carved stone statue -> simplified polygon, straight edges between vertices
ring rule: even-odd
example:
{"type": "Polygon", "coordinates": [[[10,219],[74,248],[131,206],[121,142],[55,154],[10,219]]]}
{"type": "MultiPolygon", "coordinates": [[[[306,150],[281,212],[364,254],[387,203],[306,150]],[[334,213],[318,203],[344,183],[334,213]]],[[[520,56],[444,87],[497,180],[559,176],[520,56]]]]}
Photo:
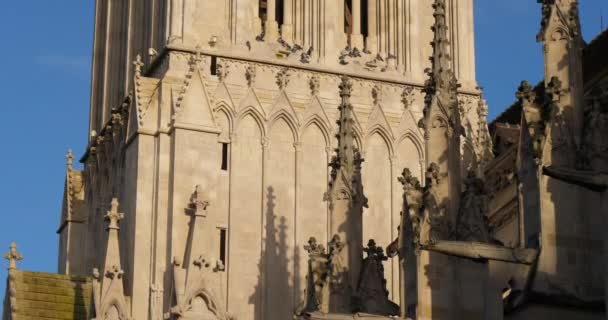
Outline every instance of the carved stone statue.
{"type": "Polygon", "coordinates": [[[327,274],[328,258],[324,246],[317,243],[316,238],[312,237],[308,240],[308,245],[303,246],[309,255],[308,270],[306,280],[306,287],[304,293],[304,299],[296,309],[294,319],[296,319],[308,312],[313,312],[319,310],[322,303],[323,295],[323,291],[325,287],[325,282],[327,274]]]}
{"type": "Polygon", "coordinates": [[[418,179],[412,175],[411,171],[406,168],[398,179],[403,186],[403,206],[401,214],[401,220],[399,228],[398,238],[387,247],[387,254],[392,258],[396,256],[399,260],[400,284],[400,317],[416,318],[417,292],[417,277],[416,252],[420,244],[420,231],[421,211],[423,195],[423,190],[418,179]]]}
{"type": "Polygon", "coordinates": [[[431,163],[427,171],[426,184],[423,196],[424,209],[423,210],[424,214],[420,228],[420,244],[426,244],[433,243],[440,240],[444,240],[448,238],[450,233],[451,227],[446,205],[443,199],[439,194],[438,188],[441,182],[442,178],[437,164],[431,163]]]}
{"type": "Polygon", "coordinates": [[[453,236],[456,240],[489,243],[491,239],[488,225],[487,214],[489,210],[488,205],[489,201],[484,181],[477,177],[474,171],[469,171],[468,176],[464,182],[465,186],[465,190],[462,195],[460,206],[459,214],[453,236]]]}
{"type": "Polygon", "coordinates": [[[373,239],[370,239],[366,248],[363,249],[367,256],[364,260],[360,279],[357,291],[357,303],[356,310],[369,314],[391,316],[399,314],[399,307],[390,301],[387,286],[387,282],[384,275],[384,269],[383,264],[388,258],[384,253],[383,247],[378,247],[373,239]]]}

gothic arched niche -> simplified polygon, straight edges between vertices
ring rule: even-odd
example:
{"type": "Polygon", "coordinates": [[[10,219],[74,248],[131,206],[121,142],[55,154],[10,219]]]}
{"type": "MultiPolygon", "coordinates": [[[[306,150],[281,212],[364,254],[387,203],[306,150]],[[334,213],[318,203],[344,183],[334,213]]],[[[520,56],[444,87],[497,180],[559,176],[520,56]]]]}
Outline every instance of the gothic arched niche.
{"type": "MultiPolygon", "coordinates": [[[[374,239],[378,245],[383,247],[389,244],[392,240],[390,231],[394,225],[391,219],[392,206],[391,201],[392,197],[391,193],[393,180],[391,169],[390,154],[388,143],[380,133],[373,133],[366,141],[365,161],[363,164],[363,180],[364,190],[369,202],[369,208],[365,209],[363,225],[363,246],[370,239],[374,239]]],[[[390,289],[391,275],[387,273],[387,278],[390,289]]]]}
{"type": "Polygon", "coordinates": [[[296,263],[298,279],[295,283],[296,301],[302,301],[302,294],[305,287],[308,262],[302,248],[307,244],[309,237],[313,236],[321,243],[328,243],[327,231],[328,219],[327,203],[322,200],[328,187],[328,169],[327,138],[320,126],[313,122],[305,128],[301,136],[301,156],[298,165],[300,171],[298,197],[301,208],[296,217],[296,224],[298,228],[296,235],[297,244],[294,259],[296,263]]]}
{"type": "Polygon", "coordinates": [[[281,116],[271,123],[270,132],[270,143],[268,149],[268,157],[266,165],[268,170],[264,188],[267,193],[264,200],[266,209],[264,213],[266,224],[265,254],[267,259],[266,270],[268,274],[266,284],[267,308],[274,311],[265,316],[265,320],[279,320],[291,318],[294,309],[293,286],[295,277],[294,268],[295,218],[295,177],[296,171],[295,134],[287,119],[281,116]],[[276,301],[283,301],[278,305],[276,301]]]}
{"type": "Polygon", "coordinates": [[[106,312],[104,318],[104,320],[121,320],[120,315],[120,313],[118,309],[115,305],[112,305],[106,312]]]}
{"type": "Polygon", "coordinates": [[[216,113],[216,121],[217,125],[221,131],[220,138],[220,140],[224,141],[228,141],[230,139],[231,129],[230,123],[230,119],[227,114],[223,111],[220,111],[216,113]]]}
{"type": "Polygon", "coordinates": [[[216,320],[218,319],[214,312],[210,309],[206,298],[199,295],[192,299],[190,306],[187,312],[179,319],[184,320],[216,320]]]}
{"type": "Polygon", "coordinates": [[[232,146],[232,162],[231,179],[234,183],[230,190],[230,207],[229,258],[228,273],[229,301],[241,301],[229,311],[239,319],[246,319],[257,313],[256,305],[261,304],[261,297],[256,296],[256,290],[261,270],[255,266],[262,263],[260,251],[262,240],[262,202],[263,198],[262,185],[262,130],[259,123],[253,115],[249,114],[237,121],[235,129],[236,139],[232,146]]]}

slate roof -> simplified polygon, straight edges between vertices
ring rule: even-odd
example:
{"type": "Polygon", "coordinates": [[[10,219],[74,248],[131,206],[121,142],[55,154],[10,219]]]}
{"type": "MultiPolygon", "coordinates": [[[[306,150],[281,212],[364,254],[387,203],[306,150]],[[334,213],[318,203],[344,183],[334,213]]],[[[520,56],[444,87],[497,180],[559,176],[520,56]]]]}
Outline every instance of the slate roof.
{"type": "Polygon", "coordinates": [[[92,306],[92,282],[90,278],[77,276],[10,270],[8,284],[5,299],[3,320],[87,320],[92,306]]]}
{"type": "Polygon", "coordinates": [[[593,80],[602,74],[608,72],[608,29],[600,34],[586,46],[583,52],[583,68],[584,82],[587,83],[593,80]]]}

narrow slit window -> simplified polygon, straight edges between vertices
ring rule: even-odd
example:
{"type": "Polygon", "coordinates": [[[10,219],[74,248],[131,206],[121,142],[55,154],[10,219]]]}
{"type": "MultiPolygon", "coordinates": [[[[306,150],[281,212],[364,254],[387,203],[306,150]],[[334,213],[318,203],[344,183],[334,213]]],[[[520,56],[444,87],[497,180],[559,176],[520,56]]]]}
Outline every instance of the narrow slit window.
{"type": "Polygon", "coordinates": [[[229,145],[226,143],[222,143],[222,150],[221,169],[223,171],[228,171],[229,150],[229,145]]]}
{"type": "Polygon", "coordinates": [[[211,60],[210,71],[211,75],[217,75],[217,57],[213,56],[212,55],[211,60]]]}
{"type": "Polygon", "coordinates": [[[227,239],[227,230],[225,229],[220,229],[220,255],[219,259],[223,268],[222,272],[224,269],[225,271],[226,263],[226,259],[227,239]]]}

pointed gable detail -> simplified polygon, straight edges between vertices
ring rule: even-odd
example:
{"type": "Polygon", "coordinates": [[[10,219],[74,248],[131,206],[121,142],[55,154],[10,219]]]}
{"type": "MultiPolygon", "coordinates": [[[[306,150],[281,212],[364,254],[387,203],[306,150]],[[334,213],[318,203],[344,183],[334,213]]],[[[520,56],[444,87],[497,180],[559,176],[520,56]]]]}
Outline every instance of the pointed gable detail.
{"type": "MultiPolygon", "coordinates": [[[[213,95],[214,105],[216,107],[221,104],[227,105],[230,109],[232,115],[236,112],[236,105],[234,101],[233,97],[228,88],[225,82],[221,81],[217,86],[213,95]]],[[[215,108],[214,111],[218,111],[215,108]]]]}
{"type": "Polygon", "coordinates": [[[300,124],[299,118],[297,113],[294,108],[292,103],[284,90],[281,90],[278,97],[276,98],[274,103],[271,109],[269,119],[275,119],[282,114],[287,116],[290,120],[292,122],[297,126],[300,124]]]}
{"type": "Polygon", "coordinates": [[[409,108],[404,110],[400,119],[397,129],[398,134],[402,134],[406,132],[412,132],[417,136],[422,137],[422,133],[421,129],[418,125],[419,119],[417,121],[415,114],[409,108]]]}
{"type": "Polygon", "coordinates": [[[237,112],[241,115],[252,109],[265,120],[267,119],[266,113],[263,108],[255,89],[250,87],[247,90],[245,97],[241,101],[238,108],[237,112]]]}
{"type": "Polygon", "coordinates": [[[216,273],[225,269],[220,261],[212,258],[205,254],[202,244],[208,240],[209,235],[205,234],[203,230],[205,221],[208,216],[210,202],[203,198],[201,186],[196,186],[187,210],[193,218],[190,227],[190,239],[186,253],[185,265],[178,257],[174,258],[173,268],[176,305],[171,308],[171,314],[180,319],[206,319],[229,320],[233,319],[225,312],[223,302],[218,299],[218,295],[214,292],[213,281],[219,279],[216,273]]]}
{"type": "Polygon", "coordinates": [[[202,58],[199,53],[191,59],[190,68],[187,74],[183,86],[178,90],[174,104],[172,119],[174,127],[178,127],[209,132],[220,132],[216,124],[212,106],[205,80],[200,70],[202,58]]]}
{"type": "Polygon", "coordinates": [[[62,210],[59,233],[67,223],[72,222],[82,223],[85,222],[85,217],[83,216],[82,207],[84,204],[85,191],[84,187],[85,179],[82,171],[76,170],[72,167],[74,157],[70,148],[66,157],[67,161],[66,177],[65,182],[62,210]]]}
{"type": "Polygon", "coordinates": [[[309,103],[307,108],[304,111],[301,116],[303,125],[302,128],[303,130],[307,128],[310,124],[316,122],[322,129],[327,131],[328,139],[328,144],[330,144],[329,136],[331,136],[331,132],[333,131],[333,127],[330,120],[325,111],[322,103],[318,96],[314,95],[309,103]]]}
{"type": "Polygon", "coordinates": [[[118,201],[115,197],[112,201],[110,209],[105,216],[105,220],[109,222],[107,229],[108,235],[104,262],[103,273],[100,273],[98,269],[93,270],[93,291],[96,319],[103,320],[110,319],[131,320],[129,314],[130,310],[127,304],[124,293],[123,277],[124,273],[121,266],[118,234],[119,230],[119,222],[124,218],[124,214],[119,212],[119,205],[118,201]]]}
{"type": "Polygon", "coordinates": [[[158,79],[143,77],[141,68],[143,67],[140,55],[137,55],[135,62],[133,63],[135,67],[134,78],[134,97],[136,108],[134,109],[137,120],[136,121],[138,128],[147,127],[155,123],[153,119],[148,119],[147,115],[151,113],[153,99],[158,93],[160,81],[158,79]]]}
{"type": "Polygon", "coordinates": [[[373,108],[371,113],[368,119],[367,126],[367,133],[371,134],[377,130],[380,130],[388,135],[387,139],[394,140],[394,133],[392,127],[389,123],[387,118],[380,104],[376,104],[373,108]]]}

